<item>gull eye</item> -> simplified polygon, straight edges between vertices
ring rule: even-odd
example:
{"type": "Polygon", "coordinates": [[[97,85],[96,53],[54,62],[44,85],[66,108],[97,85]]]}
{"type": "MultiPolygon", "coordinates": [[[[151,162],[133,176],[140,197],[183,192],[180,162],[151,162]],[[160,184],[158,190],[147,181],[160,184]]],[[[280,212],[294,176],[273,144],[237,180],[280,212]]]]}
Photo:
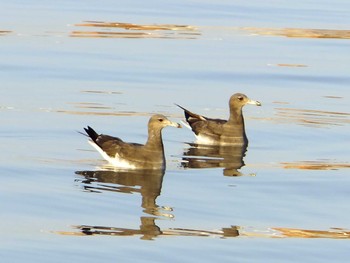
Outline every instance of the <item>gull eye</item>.
{"type": "Polygon", "coordinates": [[[243,101],[244,98],[241,96],[239,96],[238,99],[239,101],[243,101]]]}
{"type": "Polygon", "coordinates": [[[159,122],[163,122],[165,120],[163,118],[159,118],[158,120],[159,122]]]}

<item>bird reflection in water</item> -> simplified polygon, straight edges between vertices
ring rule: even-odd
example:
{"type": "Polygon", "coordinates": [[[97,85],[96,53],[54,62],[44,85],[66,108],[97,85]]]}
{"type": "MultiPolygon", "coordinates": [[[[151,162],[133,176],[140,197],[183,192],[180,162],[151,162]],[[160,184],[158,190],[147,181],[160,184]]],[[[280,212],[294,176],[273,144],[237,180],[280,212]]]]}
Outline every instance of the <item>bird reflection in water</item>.
{"type": "Polygon", "coordinates": [[[146,240],[152,240],[155,238],[164,234],[159,227],[155,224],[156,217],[140,217],[141,223],[139,229],[122,228],[118,227],[96,226],[91,226],[85,225],[75,226],[75,228],[80,230],[82,235],[100,235],[121,236],[141,236],[141,239],[146,240]]]}
{"type": "Polygon", "coordinates": [[[121,236],[134,235],[142,235],[141,239],[151,240],[162,233],[155,221],[158,217],[173,218],[174,216],[170,213],[172,209],[168,207],[161,207],[157,205],[156,200],[161,193],[163,179],[165,170],[160,169],[154,170],[107,170],[87,171],[77,171],[76,174],[84,176],[84,180],[81,181],[84,185],[85,190],[94,192],[109,191],[124,193],[140,193],[142,197],[141,207],[143,208],[143,212],[153,216],[144,216],[140,217],[141,224],[139,229],[127,229],[120,231],[113,227],[103,226],[96,227],[90,226],[83,226],[79,227],[82,234],[89,235],[107,234],[116,235],[116,230],[121,236]]]}
{"type": "MultiPolygon", "coordinates": [[[[171,218],[175,217],[170,213],[172,209],[168,207],[161,207],[157,205],[156,200],[161,193],[163,178],[165,170],[121,170],[117,171],[111,170],[83,171],[77,171],[76,174],[84,176],[84,180],[81,181],[85,190],[94,192],[109,191],[123,193],[140,193],[142,197],[141,207],[143,208],[143,212],[153,216],[143,216],[140,218],[141,224],[139,229],[121,232],[121,235],[133,235],[137,234],[142,235],[142,239],[150,240],[162,233],[154,221],[159,217],[171,218]]],[[[80,229],[82,233],[87,235],[98,234],[113,231],[114,227],[101,226],[94,230],[93,227],[81,227],[80,229]]]]}
{"type": "Polygon", "coordinates": [[[166,213],[163,211],[171,211],[171,208],[163,207],[159,207],[156,203],[156,198],[160,195],[161,191],[164,173],[164,169],[144,170],[139,169],[135,170],[105,170],[89,171],[77,171],[76,174],[86,177],[82,181],[85,190],[95,192],[106,191],[110,191],[124,193],[140,193],[142,197],[141,207],[143,208],[145,213],[156,216],[162,216],[172,218],[173,214],[166,213]]]}
{"type": "Polygon", "coordinates": [[[59,234],[66,235],[98,235],[121,236],[141,236],[141,239],[146,240],[153,240],[154,238],[167,236],[208,237],[219,237],[221,238],[236,237],[240,236],[239,227],[237,226],[226,227],[216,231],[215,230],[211,231],[200,229],[173,228],[162,230],[154,224],[154,217],[152,222],[152,218],[141,218],[142,225],[141,225],[140,229],[135,229],[116,227],[110,227],[94,226],[84,225],[76,226],[74,227],[80,231],[80,233],[72,232],[58,232],[59,234]]]}
{"type": "MultiPolygon", "coordinates": [[[[156,200],[161,193],[162,185],[165,170],[113,170],[104,169],[95,171],[78,171],[75,173],[85,178],[83,180],[79,180],[84,186],[85,191],[97,192],[110,191],[124,193],[140,193],[142,197],[142,201],[141,206],[144,212],[152,216],[140,216],[140,225],[138,229],[108,226],[80,225],[74,227],[80,231],[81,235],[100,235],[123,236],[140,236],[144,240],[152,240],[160,236],[204,236],[217,235],[217,232],[181,228],[181,229],[162,229],[156,224],[156,220],[162,218],[173,218],[174,216],[170,213],[172,209],[168,207],[161,207],[157,205],[156,200]]],[[[239,236],[237,228],[225,228],[220,235],[229,236],[239,236]]],[[[60,234],[68,235],[72,234],[76,235],[80,233],[60,232],[60,234]]]]}
{"type": "Polygon", "coordinates": [[[181,165],[186,168],[224,168],[222,173],[226,176],[239,176],[244,175],[238,170],[245,165],[244,160],[243,160],[246,154],[247,149],[247,145],[204,145],[189,143],[189,148],[184,151],[184,155],[182,159],[181,165]]]}

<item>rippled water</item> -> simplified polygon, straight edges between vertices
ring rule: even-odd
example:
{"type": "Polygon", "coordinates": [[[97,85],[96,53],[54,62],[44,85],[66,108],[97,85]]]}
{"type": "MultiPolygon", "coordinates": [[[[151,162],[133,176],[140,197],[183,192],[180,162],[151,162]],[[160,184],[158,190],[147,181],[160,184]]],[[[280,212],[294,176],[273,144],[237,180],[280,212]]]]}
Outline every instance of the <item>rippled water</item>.
{"type": "Polygon", "coordinates": [[[312,1],[296,3],[287,1],[217,1],[163,2],[131,3],[127,1],[72,2],[46,3],[31,1],[24,3],[12,2],[2,4],[0,32],[2,58],[0,62],[1,88],[0,112],[2,117],[1,142],[1,242],[0,254],[3,262],[77,262],[146,261],[159,262],[266,261],[343,262],[349,255],[350,216],[349,201],[349,60],[349,3],[345,1],[312,1]],[[163,113],[176,122],[183,120],[183,112],[173,104],[178,103],[191,110],[209,117],[228,118],[228,97],[236,92],[243,92],[251,98],[262,102],[262,107],[246,106],[244,110],[249,145],[247,149],[198,147],[194,144],[194,136],[189,130],[166,128],[163,132],[167,163],[166,172],[118,172],[104,169],[105,163],[78,132],[88,124],[100,132],[117,136],[127,141],[144,143],[147,138],[147,122],[152,113],[163,113]]]}

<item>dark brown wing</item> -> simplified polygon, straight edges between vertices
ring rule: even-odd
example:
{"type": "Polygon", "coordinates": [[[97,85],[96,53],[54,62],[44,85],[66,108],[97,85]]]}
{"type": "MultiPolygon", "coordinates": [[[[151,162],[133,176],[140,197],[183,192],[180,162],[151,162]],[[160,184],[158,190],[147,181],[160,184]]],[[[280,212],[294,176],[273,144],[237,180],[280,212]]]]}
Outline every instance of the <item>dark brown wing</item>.
{"type": "Polygon", "coordinates": [[[137,148],[143,145],[139,144],[133,143],[127,143],[121,140],[120,138],[102,134],[99,134],[89,126],[88,127],[84,129],[93,142],[97,145],[105,152],[111,157],[116,157],[114,156],[118,153],[122,159],[124,154],[128,152],[130,153],[136,149],[133,148],[137,148]]]}
{"type": "Polygon", "coordinates": [[[193,132],[197,135],[199,134],[203,134],[209,136],[215,136],[215,135],[219,136],[222,134],[223,130],[223,125],[227,122],[226,120],[218,119],[207,118],[207,117],[197,114],[193,113],[179,105],[175,104],[179,107],[184,110],[184,112],[186,120],[191,127],[193,132]]]}

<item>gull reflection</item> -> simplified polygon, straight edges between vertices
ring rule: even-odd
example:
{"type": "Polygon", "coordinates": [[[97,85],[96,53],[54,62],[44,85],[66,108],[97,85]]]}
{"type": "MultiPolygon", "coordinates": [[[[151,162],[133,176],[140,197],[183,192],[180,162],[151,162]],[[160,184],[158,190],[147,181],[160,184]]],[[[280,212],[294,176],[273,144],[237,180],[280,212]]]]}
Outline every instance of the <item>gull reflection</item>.
{"type": "Polygon", "coordinates": [[[95,226],[83,225],[75,226],[73,227],[81,232],[66,232],[60,231],[55,233],[63,235],[98,235],[121,236],[141,236],[141,239],[146,240],[152,240],[155,238],[166,236],[199,237],[218,237],[222,238],[237,237],[240,235],[238,226],[225,227],[218,231],[214,230],[187,229],[185,228],[173,228],[161,230],[154,222],[155,218],[141,218],[141,224],[140,229],[135,229],[116,227],[95,226]]]}
{"type": "Polygon", "coordinates": [[[82,235],[101,235],[122,236],[141,236],[140,240],[141,239],[146,240],[152,240],[157,237],[164,234],[161,230],[156,224],[155,221],[158,218],[152,217],[141,217],[140,219],[141,223],[139,229],[121,228],[117,227],[97,226],[91,226],[85,225],[75,226],[76,229],[80,230],[82,235]]]}
{"type": "Polygon", "coordinates": [[[191,143],[189,143],[190,147],[184,151],[184,155],[182,159],[182,166],[186,168],[224,168],[223,173],[226,176],[239,176],[244,175],[238,170],[245,165],[243,159],[246,155],[247,147],[246,145],[221,146],[215,145],[202,145],[191,143]]]}
{"type": "Polygon", "coordinates": [[[156,203],[156,199],[161,193],[163,179],[165,170],[107,170],[103,170],[91,171],[78,171],[75,173],[82,176],[86,179],[82,180],[85,190],[94,192],[109,191],[124,193],[140,193],[142,197],[141,207],[145,213],[156,216],[162,216],[171,218],[174,216],[166,212],[173,210],[171,208],[163,207],[159,207],[156,203]]]}
{"type": "Polygon", "coordinates": [[[141,236],[141,239],[148,240],[152,240],[157,237],[158,238],[167,236],[190,237],[211,237],[226,238],[239,237],[262,238],[304,238],[342,239],[350,239],[350,230],[345,228],[313,229],[290,228],[272,227],[263,227],[265,228],[238,226],[234,225],[220,228],[215,230],[180,228],[168,228],[162,230],[154,224],[154,218],[146,218],[139,229],[135,229],[116,227],[93,226],[85,225],[73,226],[79,231],[56,231],[55,233],[62,235],[78,236],[87,235],[99,235],[122,236],[141,236]]]}

